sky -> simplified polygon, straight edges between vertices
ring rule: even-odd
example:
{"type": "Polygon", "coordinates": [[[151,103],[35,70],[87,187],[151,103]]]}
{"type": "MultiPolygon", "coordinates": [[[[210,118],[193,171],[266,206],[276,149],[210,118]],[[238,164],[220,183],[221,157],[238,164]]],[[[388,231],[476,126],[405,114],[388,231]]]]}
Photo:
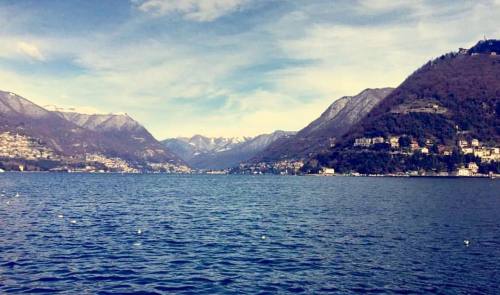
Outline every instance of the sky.
{"type": "Polygon", "coordinates": [[[356,94],[367,88],[396,87],[409,75],[428,60],[461,47],[471,47],[482,38],[500,38],[500,0],[459,1],[455,0],[411,1],[367,0],[40,0],[0,0],[0,90],[14,92],[42,106],[74,107],[86,113],[127,113],[141,123],[158,139],[199,134],[210,136],[253,136],[278,130],[299,130],[317,117],[334,101],[343,96],[356,94]]]}

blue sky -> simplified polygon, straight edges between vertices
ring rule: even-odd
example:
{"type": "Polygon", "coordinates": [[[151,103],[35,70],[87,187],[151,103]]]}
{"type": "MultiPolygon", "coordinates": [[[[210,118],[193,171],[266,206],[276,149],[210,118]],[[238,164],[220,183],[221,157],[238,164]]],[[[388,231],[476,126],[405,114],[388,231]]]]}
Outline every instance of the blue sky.
{"type": "Polygon", "coordinates": [[[500,38],[500,0],[469,1],[307,0],[91,0],[84,1],[14,0],[0,0],[0,89],[17,93],[39,104],[78,108],[86,112],[126,112],[143,124],[159,139],[197,134],[213,136],[250,136],[277,130],[298,130],[315,118],[334,100],[345,95],[354,95],[366,88],[396,86],[427,60],[460,47],[470,47],[485,35],[490,38],[500,38]]]}

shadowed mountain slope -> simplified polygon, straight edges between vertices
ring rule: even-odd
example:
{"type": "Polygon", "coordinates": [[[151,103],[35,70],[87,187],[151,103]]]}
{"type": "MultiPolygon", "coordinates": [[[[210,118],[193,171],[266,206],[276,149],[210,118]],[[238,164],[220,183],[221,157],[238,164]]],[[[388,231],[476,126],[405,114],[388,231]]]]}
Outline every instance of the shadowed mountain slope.
{"type": "Polygon", "coordinates": [[[320,117],[298,132],[295,136],[279,139],[273,143],[261,153],[256,156],[252,161],[259,161],[270,162],[285,159],[303,159],[327,149],[339,138],[349,130],[352,126],[358,122],[393,90],[392,88],[383,88],[379,89],[367,89],[355,96],[348,96],[340,98],[335,101],[322,113],[320,117]]]}
{"type": "Polygon", "coordinates": [[[56,111],[50,111],[33,103],[26,99],[13,93],[0,91],[0,131],[18,133],[34,138],[55,151],[65,155],[82,155],[86,153],[99,153],[109,156],[122,158],[126,160],[138,162],[145,161],[179,163],[183,162],[161,144],[142,126],[127,115],[89,115],[56,111]]]}

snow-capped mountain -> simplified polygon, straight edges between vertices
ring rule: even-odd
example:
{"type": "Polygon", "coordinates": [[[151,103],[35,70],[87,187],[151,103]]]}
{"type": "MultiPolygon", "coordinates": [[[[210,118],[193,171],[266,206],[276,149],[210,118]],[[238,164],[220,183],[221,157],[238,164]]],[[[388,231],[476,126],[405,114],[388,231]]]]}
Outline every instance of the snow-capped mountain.
{"type": "Polygon", "coordinates": [[[127,114],[85,114],[74,112],[64,111],[58,110],[60,111],[55,112],[62,117],[82,127],[90,130],[99,131],[131,131],[145,128],[127,114]]]}
{"type": "Polygon", "coordinates": [[[265,134],[254,137],[229,137],[231,138],[218,137],[214,138],[197,135],[190,138],[183,137],[168,139],[163,141],[164,145],[194,168],[205,169],[222,169],[237,166],[239,163],[250,159],[258,153],[262,151],[270,144],[278,139],[292,135],[294,132],[277,131],[270,134],[265,134]]]}
{"type": "Polygon", "coordinates": [[[16,94],[9,92],[0,91],[0,113],[5,116],[16,115],[36,119],[51,117],[51,113],[47,110],[37,105],[32,103],[26,99],[16,94]]]}
{"type": "Polygon", "coordinates": [[[221,152],[229,150],[242,143],[250,139],[245,137],[232,137],[228,138],[220,137],[212,138],[214,137],[207,137],[200,135],[195,135],[194,137],[181,139],[187,143],[194,148],[197,153],[217,152],[221,152]]]}

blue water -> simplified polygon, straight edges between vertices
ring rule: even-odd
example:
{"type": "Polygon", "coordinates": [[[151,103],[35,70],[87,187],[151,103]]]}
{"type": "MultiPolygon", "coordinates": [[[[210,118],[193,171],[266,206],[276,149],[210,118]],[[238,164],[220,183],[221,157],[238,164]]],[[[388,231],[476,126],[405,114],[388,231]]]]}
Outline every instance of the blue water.
{"type": "Polygon", "coordinates": [[[282,293],[397,293],[498,294],[500,278],[500,181],[483,179],[369,178],[325,177],[231,176],[107,175],[65,174],[6,174],[0,176],[0,293],[85,294],[159,294],[182,293],[187,294],[282,293]],[[464,239],[470,240],[469,247],[464,244],[464,239]]]}

